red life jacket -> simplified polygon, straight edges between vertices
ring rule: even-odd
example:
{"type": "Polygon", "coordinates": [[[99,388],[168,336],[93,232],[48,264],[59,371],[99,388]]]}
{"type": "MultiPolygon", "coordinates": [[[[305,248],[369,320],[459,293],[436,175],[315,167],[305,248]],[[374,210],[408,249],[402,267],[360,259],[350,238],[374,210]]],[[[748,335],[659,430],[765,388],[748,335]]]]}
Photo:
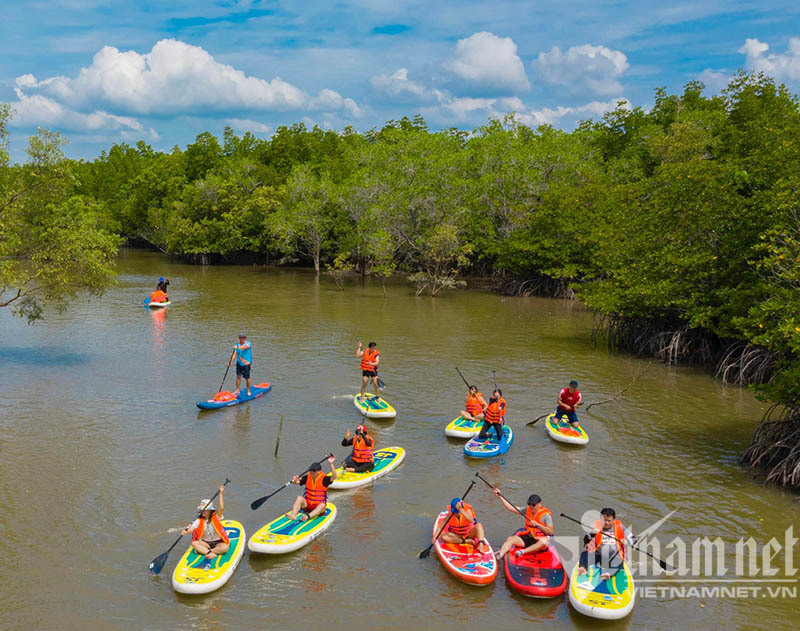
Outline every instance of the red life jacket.
{"type": "Polygon", "coordinates": [[[526,510],[526,521],[525,523],[527,532],[537,539],[542,539],[547,537],[548,535],[539,528],[533,524],[533,520],[544,524],[543,519],[544,515],[550,515],[552,520],[552,512],[548,509],[542,506],[538,507],[534,513],[529,505],[526,510]]]}
{"type": "MultiPolygon", "coordinates": [[[[563,388],[558,398],[566,404],[574,408],[575,404],[581,400],[581,393],[577,390],[573,393],[570,392],[569,388],[563,388]]],[[[566,409],[559,405],[562,409],[566,409]]]]}
{"type": "MultiPolygon", "coordinates": [[[[623,526],[621,521],[614,519],[614,535],[618,541],[614,542],[622,559],[625,560],[625,546],[620,543],[625,541],[625,535],[623,526]]],[[[599,549],[603,540],[603,523],[601,519],[594,522],[595,529],[599,531],[595,536],[595,543],[596,549],[599,549]]]]}
{"type": "Polygon", "coordinates": [[[315,474],[312,472],[307,473],[304,496],[308,504],[314,506],[326,503],[327,499],[327,489],[323,482],[326,476],[324,472],[320,471],[315,474]]]}
{"type": "Polygon", "coordinates": [[[463,509],[470,517],[464,517],[460,511],[452,516],[448,524],[448,531],[460,537],[466,537],[472,529],[476,521],[475,517],[475,513],[471,505],[463,502],[463,509]]]}
{"type": "Polygon", "coordinates": [[[366,438],[356,434],[353,439],[353,451],[351,456],[352,462],[363,463],[374,462],[374,456],[373,452],[374,444],[374,439],[372,439],[372,445],[368,444],[366,438]]]}
{"type": "Polygon", "coordinates": [[[372,371],[376,371],[377,367],[372,365],[367,362],[374,362],[379,354],[380,353],[377,348],[371,351],[369,349],[365,349],[362,358],[360,366],[361,370],[372,371]]]}
{"type": "MultiPolygon", "coordinates": [[[[222,524],[217,516],[216,512],[211,513],[211,523],[215,531],[219,536],[219,537],[224,543],[228,544],[230,540],[222,524]]],[[[200,517],[198,526],[192,533],[192,541],[200,540],[204,533],[206,520],[200,517]]]]}
{"type": "Polygon", "coordinates": [[[466,396],[466,411],[473,416],[478,415],[483,413],[483,406],[480,401],[483,395],[479,392],[474,396],[468,393],[466,396]]]}
{"type": "Polygon", "coordinates": [[[502,422],[505,405],[505,400],[501,398],[497,400],[489,403],[484,414],[484,419],[491,423],[500,423],[502,422]]]}

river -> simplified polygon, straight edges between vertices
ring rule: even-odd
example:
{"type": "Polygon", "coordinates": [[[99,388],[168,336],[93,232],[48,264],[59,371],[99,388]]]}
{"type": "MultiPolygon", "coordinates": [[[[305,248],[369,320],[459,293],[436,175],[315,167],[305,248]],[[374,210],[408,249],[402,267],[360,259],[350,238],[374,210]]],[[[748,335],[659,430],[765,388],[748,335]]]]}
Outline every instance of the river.
{"type": "MultiPolygon", "coordinates": [[[[118,262],[119,284],[100,300],[78,302],[32,326],[0,310],[0,492],[0,540],[4,553],[0,618],[7,629],[230,629],[349,628],[526,629],[534,622],[550,628],[595,628],[598,623],[573,611],[566,598],[533,601],[511,593],[501,571],[495,584],[479,589],[456,582],[435,558],[417,559],[430,540],[433,517],[481,471],[521,505],[535,491],[554,512],[576,516],[609,505],[637,533],[677,508],[657,532],[663,544],[675,538],[720,537],[728,546],[725,559],[732,577],[735,541],[752,535],[760,546],[800,521],[800,506],[790,493],[755,482],[736,464],[766,406],[745,389],[724,386],[699,370],[669,367],[592,346],[592,314],[575,302],[536,298],[505,298],[477,289],[416,298],[410,285],[391,283],[385,300],[379,283],[348,281],[345,291],[305,270],[182,266],[153,253],[124,249],[118,262]],[[275,489],[329,450],[344,458],[343,433],[361,420],[350,399],[359,381],[356,339],[378,341],[387,398],[399,411],[395,422],[367,422],[380,446],[401,445],[408,451],[405,463],[374,485],[335,494],[340,514],[329,532],[296,553],[265,559],[247,552],[229,584],[208,596],[176,595],[170,584],[171,572],[188,542],[179,543],[160,576],[150,575],[146,565],[176,539],[176,528],[192,520],[199,499],[210,496],[227,475],[226,516],[242,522],[248,535],[290,507],[299,487],[289,487],[253,513],[250,501],[275,489]],[[443,428],[463,406],[464,388],[454,365],[488,394],[495,369],[517,439],[507,456],[486,462],[466,461],[461,442],[445,438],[443,428]],[[641,373],[622,399],[582,413],[590,444],[576,448],[552,442],[541,425],[526,429],[524,423],[552,408],[559,389],[576,377],[587,403],[608,397],[641,373]],[[199,412],[194,403],[215,393],[238,332],[245,331],[253,345],[253,378],[272,382],[274,390],[256,401],[216,412],[199,412]],[[170,308],[152,314],[141,305],[161,274],[170,278],[170,308]],[[281,414],[285,418],[277,458],[273,454],[281,414]]],[[[639,597],[632,615],[603,628],[796,628],[800,620],[797,598],[760,596],[754,598],[678,597],[639,597]]],[[[476,486],[469,497],[495,546],[521,524],[484,487],[476,486]]],[[[580,527],[556,517],[557,534],[578,536],[580,527]]],[[[673,577],[650,585],[679,585],[673,577]]]]}

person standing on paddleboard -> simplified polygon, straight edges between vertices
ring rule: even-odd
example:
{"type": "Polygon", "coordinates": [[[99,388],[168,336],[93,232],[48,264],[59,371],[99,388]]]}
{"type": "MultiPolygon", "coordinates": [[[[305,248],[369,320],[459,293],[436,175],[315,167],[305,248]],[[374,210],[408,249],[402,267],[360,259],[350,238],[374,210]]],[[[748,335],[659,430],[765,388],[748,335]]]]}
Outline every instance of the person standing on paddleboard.
{"type": "Polygon", "coordinates": [[[579,421],[575,410],[582,404],[582,400],[581,393],[577,390],[578,382],[574,380],[569,382],[569,386],[561,390],[558,398],[555,419],[559,421],[566,415],[571,425],[578,425],[579,421]]]}
{"type": "Polygon", "coordinates": [[[344,460],[344,466],[346,471],[360,473],[372,471],[374,467],[374,451],[375,443],[373,438],[367,435],[367,428],[363,425],[358,425],[355,429],[355,433],[352,438],[349,430],[347,430],[341,446],[353,446],[353,452],[344,460]]]}
{"type": "MultiPolygon", "coordinates": [[[[452,498],[450,506],[451,517],[444,532],[439,537],[444,543],[461,544],[471,544],[481,552],[487,552],[490,547],[485,538],[483,526],[477,519],[473,507],[459,498],[452,498]]],[[[435,534],[431,542],[435,544],[435,534]]]]}
{"type": "Polygon", "coordinates": [[[483,396],[475,385],[470,385],[469,390],[466,396],[465,409],[460,412],[462,418],[466,420],[475,421],[484,420],[484,415],[487,405],[483,396]]]}
{"type": "Polygon", "coordinates": [[[327,502],[327,489],[338,476],[335,466],[335,458],[332,454],[327,460],[331,471],[330,475],[322,473],[320,462],[312,463],[307,473],[301,477],[295,476],[291,479],[292,484],[302,485],[306,487],[303,495],[298,496],[295,501],[292,510],[285,515],[292,520],[306,521],[322,514],[325,510],[327,502]]]}
{"type": "Polygon", "coordinates": [[[380,360],[380,352],[376,347],[376,342],[373,341],[368,344],[367,350],[362,348],[362,343],[358,341],[358,346],[356,352],[356,357],[361,358],[360,367],[362,371],[362,382],[359,400],[363,400],[368,385],[371,378],[375,388],[375,398],[377,401],[380,397],[380,391],[377,373],[380,360]]]}
{"type": "Polygon", "coordinates": [[[499,388],[494,391],[484,412],[484,422],[477,439],[488,439],[488,432],[494,428],[498,441],[502,441],[503,433],[504,416],[506,408],[506,404],[505,400],[502,396],[502,392],[499,388]]]}
{"type": "Polygon", "coordinates": [[[224,486],[219,486],[219,515],[210,499],[203,499],[198,507],[202,512],[198,518],[181,531],[181,536],[192,532],[192,547],[197,554],[205,557],[209,561],[229,550],[229,538],[221,522],[224,510],[224,486]]]}
{"type": "Polygon", "coordinates": [[[237,357],[236,372],[236,386],[234,396],[238,396],[242,377],[245,378],[247,389],[247,396],[251,396],[251,365],[252,359],[250,342],[246,338],[246,334],[243,333],[239,335],[239,343],[233,346],[237,357]]]}
{"type": "Polygon", "coordinates": [[[611,570],[617,571],[627,557],[626,550],[629,543],[634,543],[634,537],[630,529],[622,524],[621,520],[616,520],[614,508],[603,508],[600,513],[602,519],[595,521],[593,530],[584,537],[585,548],[580,557],[578,574],[583,575],[587,573],[589,565],[599,563],[603,569],[600,579],[605,580],[611,577],[611,570]]]}
{"type": "MultiPolygon", "coordinates": [[[[554,528],[552,512],[543,506],[541,497],[535,493],[528,497],[524,526],[526,531],[508,537],[495,556],[499,559],[514,546],[524,548],[516,552],[517,557],[527,554],[533,554],[547,547],[550,540],[554,533],[554,528]]],[[[499,488],[494,488],[493,492],[501,501],[505,508],[516,515],[523,511],[519,508],[515,507],[502,496],[499,488]]]]}

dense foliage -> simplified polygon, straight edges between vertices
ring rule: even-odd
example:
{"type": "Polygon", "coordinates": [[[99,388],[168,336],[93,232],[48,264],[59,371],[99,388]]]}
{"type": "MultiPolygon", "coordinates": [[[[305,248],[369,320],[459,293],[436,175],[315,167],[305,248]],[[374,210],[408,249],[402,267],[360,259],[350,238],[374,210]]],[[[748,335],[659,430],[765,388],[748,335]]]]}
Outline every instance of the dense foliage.
{"type": "Polygon", "coordinates": [[[800,400],[800,134],[798,99],[766,76],[741,73],[720,96],[704,97],[702,84],[690,83],[679,96],[659,90],[652,110],[620,108],[569,133],[546,126],[532,129],[511,118],[491,121],[470,133],[452,129],[432,133],[420,117],[406,118],[362,134],[348,128],[340,133],[297,125],[279,128],[270,139],[237,136],[228,128],[221,140],[205,132],[184,150],[157,153],[144,143],[115,145],[93,161],[67,163],[75,182],[67,208],[102,212],[103,221],[121,236],[196,262],[251,260],[306,263],[331,272],[338,283],[350,269],[384,278],[399,272],[433,295],[459,284],[464,273],[492,274],[521,282],[541,281],[576,294],[585,304],[619,321],[644,322],[670,332],[672,341],[696,332],[716,340],[718,356],[728,358],[723,371],[746,383],[774,374],[766,392],[771,398],[796,406],[800,400]]]}

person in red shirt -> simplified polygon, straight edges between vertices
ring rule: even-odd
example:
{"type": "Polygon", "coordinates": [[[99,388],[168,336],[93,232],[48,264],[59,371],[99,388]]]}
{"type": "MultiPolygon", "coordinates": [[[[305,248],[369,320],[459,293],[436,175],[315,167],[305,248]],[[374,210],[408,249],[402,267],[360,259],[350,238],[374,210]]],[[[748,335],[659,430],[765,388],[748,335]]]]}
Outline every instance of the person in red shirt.
{"type": "Polygon", "coordinates": [[[582,401],[581,394],[577,389],[578,385],[578,381],[571,380],[568,387],[562,389],[559,395],[555,415],[556,420],[561,420],[565,415],[568,419],[570,424],[578,426],[579,422],[576,412],[577,407],[581,405],[582,401]]]}

